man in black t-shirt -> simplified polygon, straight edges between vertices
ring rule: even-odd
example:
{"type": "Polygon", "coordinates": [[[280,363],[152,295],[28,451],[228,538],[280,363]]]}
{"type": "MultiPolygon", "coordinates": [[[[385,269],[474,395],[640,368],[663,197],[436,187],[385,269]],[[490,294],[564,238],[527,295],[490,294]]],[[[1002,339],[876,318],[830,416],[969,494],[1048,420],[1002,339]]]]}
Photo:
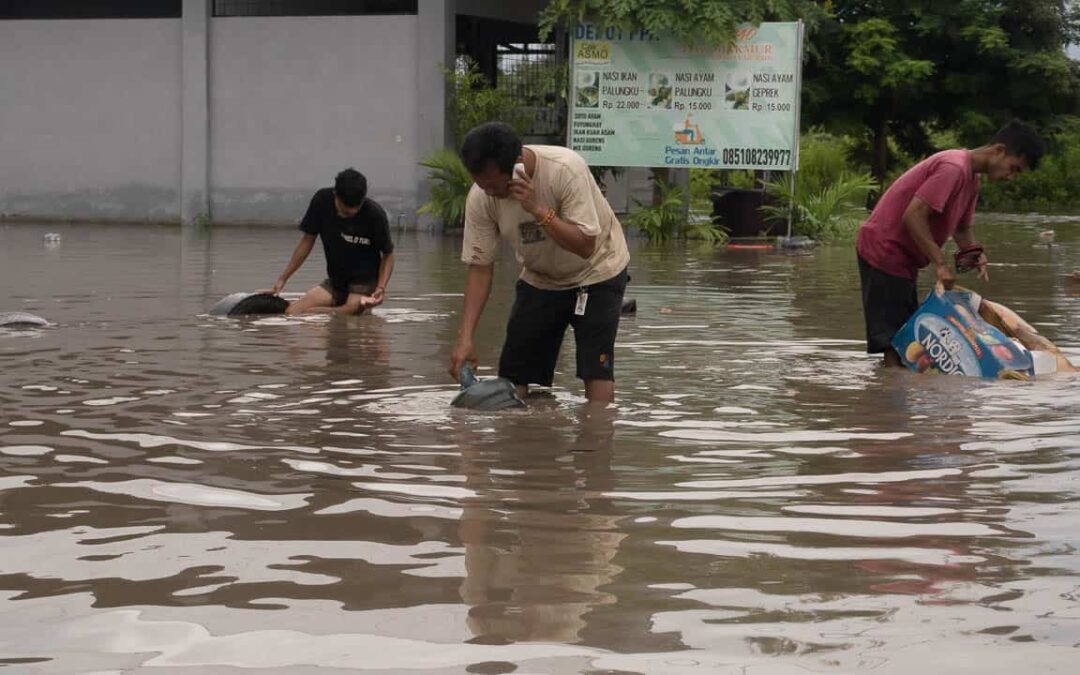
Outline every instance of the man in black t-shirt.
{"type": "Polygon", "coordinates": [[[322,188],[315,193],[299,226],[303,233],[284,270],[270,291],[276,295],[281,292],[290,276],[303,264],[313,247],[317,237],[321,237],[327,264],[327,279],[290,304],[285,313],[292,314],[315,312],[358,314],[383,302],[386,288],[394,267],[393,248],[386,212],[367,196],[366,178],[351,167],[338,174],[333,188],[322,188]]]}

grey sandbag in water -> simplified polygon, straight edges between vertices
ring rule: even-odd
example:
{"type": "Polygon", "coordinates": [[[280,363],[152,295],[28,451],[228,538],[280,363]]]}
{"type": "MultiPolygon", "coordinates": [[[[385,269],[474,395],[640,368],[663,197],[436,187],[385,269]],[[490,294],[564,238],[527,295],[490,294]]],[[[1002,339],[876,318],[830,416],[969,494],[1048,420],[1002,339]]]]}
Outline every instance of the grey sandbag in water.
{"type": "Polygon", "coordinates": [[[527,406],[518,395],[514,384],[505,378],[491,378],[483,380],[477,379],[466,363],[461,368],[459,374],[460,391],[451,402],[451,406],[461,408],[489,411],[501,410],[509,408],[523,408],[527,406]]]}
{"type": "Polygon", "coordinates": [[[23,328],[46,327],[50,325],[47,320],[39,316],[23,312],[6,312],[0,314],[0,327],[11,328],[23,328]]]}
{"type": "Polygon", "coordinates": [[[289,304],[284,298],[268,293],[239,292],[228,295],[216,304],[210,311],[210,315],[220,316],[267,315],[284,314],[289,304]]]}

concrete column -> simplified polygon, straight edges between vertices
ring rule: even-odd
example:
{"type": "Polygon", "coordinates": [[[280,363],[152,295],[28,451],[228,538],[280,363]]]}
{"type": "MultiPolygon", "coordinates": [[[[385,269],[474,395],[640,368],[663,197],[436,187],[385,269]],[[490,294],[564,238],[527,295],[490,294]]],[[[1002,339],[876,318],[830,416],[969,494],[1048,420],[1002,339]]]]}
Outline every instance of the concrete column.
{"type": "Polygon", "coordinates": [[[180,210],[182,223],[191,224],[210,217],[209,194],[209,115],[208,84],[208,39],[211,11],[211,0],[182,0],[182,72],[181,201],[180,210]]]}
{"type": "MultiPolygon", "coordinates": [[[[453,144],[453,133],[448,123],[446,111],[447,103],[446,79],[443,71],[445,67],[453,67],[455,51],[456,0],[424,0],[418,4],[418,43],[419,47],[416,82],[418,96],[417,145],[418,160],[424,159],[437,149],[453,144]]],[[[418,205],[426,202],[430,193],[427,181],[427,169],[417,166],[417,185],[418,205]]],[[[434,223],[429,219],[422,226],[430,226],[434,223]]]]}

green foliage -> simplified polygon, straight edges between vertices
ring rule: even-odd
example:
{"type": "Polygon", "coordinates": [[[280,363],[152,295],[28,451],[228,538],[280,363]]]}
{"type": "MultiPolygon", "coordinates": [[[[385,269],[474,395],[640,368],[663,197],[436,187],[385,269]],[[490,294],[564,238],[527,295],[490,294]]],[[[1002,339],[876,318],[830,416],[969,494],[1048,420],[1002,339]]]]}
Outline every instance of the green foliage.
{"type": "Polygon", "coordinates": [[[419,164],[429,170],[428,177],[431,184],[431,197],[417,212],[421,214],[430,213],[435,217],[448,229],[461,229],[464,225],[466,199],[473,182],[471,177],[460,158],[455,151],[443,147],[419,164]]]}
{"type": "MultiPolygon", "coordinates": [[[[867,215],[866,204],[868,194],[880,185],[868,173],[865,166],[853,160],[857,145],[854,138],[834,136],[816,128],[800,138],[800,164],[796,179],[794,207],[792,214],[792,232],[822,241],[851,237],[867,215]]],[[[765,185],[769,204],[760,208],[767,220],[786,224],[792,200],[790,174],[782,174],[765,185]]]]}
{"type": "Polygon", "coordinates": [[[792,196],[789,176],[780,176],[766,184],[766,194],[773,203],[760,208],[767,220],[786,222],[789,216],[789,207],[793,201],[792,222],[792,233],[805,236],[821,241],[849,238],[854,235],[867,213],[865,206],[867,195],[879,185],[868,173],[852,173],[844,170],[835,180],[816,190],[802,190],[801,179],[797,181],[796,194],[792,196]]]}
{"type": "Polygon", "coordinates": [[[654,204],[647,204],[635,198],[634,201],[638,207],[627,219],[628,224],[646,234],[652,243],[663,243],[676,237],[698,239],[710,245],[724,244],[728,239],[727,233],[713,224],[711,220],[687,222],[687,204],[688,194],[683,188],[675,184],[670,184],[654,176],[653,183],[657,198],[654,204]]]}
{"type": "Polygon", "coordinates": [[[553,53],[532,58],[511,61],[500,67],[497,79],[497,87],[509,96],[519,115],[527,124],[528,129],[531,133],[562,138],[566,137],[566,117],[558,112],[565,109],[569,75],[569,61],[557,58],[553,53]]]}
{"type": "Polygon", "coordinates": [[[453,120],[455,135],[455,146],[459,146],[467,132],[480,124],[492,121],[501,121],[511,125],[521,134],[530,124],[533,112],[529,109],[521,106],[509,89],[492,87],[489,81],[480,71],[476,62],[467,57],[461,57],[456,68],[445,70],[448,82],[449,109],[453,120]]]}
{"type": "Polygon", "coordinates": [[[572,26],[585,21],[592,21],[600,25],[632,30],[643,29],[651,33],[673,35],[687,44],[721,45],[733,43],[738,25],[745,23],[755,24],[765,21],[802,19],[811,25],[825,14],[819,3],[808,0],[726,0],[722,2],[714,0],[550,0],[540,16],[540,40],[545,39],[557,24],[572,26]]]}
{"type": "Polygon", "coordinates": [[[853,140],[847,137],[838,137],[824,132],[819,129],[814,129],[800,137],[798,183],[798,191],[811,194],[820,192],[827,186],[837,181],[844,173],[852,171],[853,140]]]}
{"type": "Polygon", "coordinates": [[[549,54],[537,58],[512,62],[504,68],[500,68],[497,86],[502,89],[519,105],[534,106],[552,106],[556,104],[556,97],[565,94],[569,77],[569,61],[560,60],[549,54]]]}
{"type": "Polygon", "coordinates": [[[831,0],[829,14],[808,42],[810,57],[804,69],[804,123],[825,125],[832,132],[854,135],[864,142],[874,175],[882,180],[909,157],[925,157],[934,150],[933,129],[953,130],[961,146],[980,146],[1007,120],[1017,116],[1040,126],[1058,116],[1076,113],[1080,94],[1080,68],[1067,57],[1064,46],[1075,41],[1080,24],[1078,10],[1062,0],[958,0],[930,3],[923,0],[831,0]]]}
{"type": "Polygon", "coordinates": [[[686,194],[680,186],[667,183],[657,178],[653,178],[654,188],[658,195],[655,205],[648,205],[634,197],[634,201],[638,209],[628,216],[627,222],[648,236],[652,243],[662,243],[672,238],[677,232],[680,225],[685,221],[686,203],[686,194]]]}
{"type": "Polygon", "coordinates": [[[1037,170],[1020,174],[1013,181],[1006,183],[994,183],[984,182],[980,192],[981,202],[980,208],[995,211],[1025,211],[1058,212],[1080,208],[1080,119],[1071,126],[1051,138],[1048,152],[1037,170]]]}
{"type": "Polygon", "coordinates": [[[724,245],[730,240],[727,231],[713,223],[711,219],[704,220],[693,220],[685,224],[682,228],[681,232],[683,237],[690,240],[698,240],[707,245],[712,246],[724,245]]]}
{"type": "Polygon", "coordinates": [[[845,27],[849,50],[846,62],[847,67],[859,77],[853,82],[855,97],[872,104],[885,95],[917,88],[934,72],[933,62],[927,60],[910,58],[904,52],[898,34],[898,29],[885,19],[871,18],[845,27]]]}
{"type": "Polygon", "coordinates": [[[692,207],[702,208],[711,202],[711,194],[713,185],[718,183],[720,179],[719,170],[703,169],[696,169],[692,168],[689,170],[690,182],[690,201],[692,207]]]}

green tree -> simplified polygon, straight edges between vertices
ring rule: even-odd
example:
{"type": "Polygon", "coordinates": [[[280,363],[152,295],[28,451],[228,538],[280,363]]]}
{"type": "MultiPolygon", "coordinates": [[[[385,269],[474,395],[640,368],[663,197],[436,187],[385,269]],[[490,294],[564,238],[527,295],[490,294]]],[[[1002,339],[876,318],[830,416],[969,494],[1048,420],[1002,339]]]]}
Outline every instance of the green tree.
{"type": "Polygon", "coordinates": [[[518,132],[522,132],[530,123],[530,110],[522,108],[508,90],[491,86],[474,61],[464,56],[457,64],[455,68],[446,70],[449,97],[448,104],[449,112],[454,124],[454,139],[455,147],[459,147],[467,132],[477,125],[494,120],[500,120],[513,126],[518,132]]]}
{"type": "Polygon", "coordinates": [[[588,20],[610,27],[641,28],[655,34],[669,34],[687,43],[728,44],[734,41],[736,28],[741,24],[767,21],[803,19],[809,23],[816,22],[824,13],[823,4],[809,0],[551,0],[540,16],[540,31],[543,38],[558,24],[569,26],[588,20]]]}
{"type": "Polygon", "coordinates": [[[1077,111],[1080,71],[1064,52],[1065,45],[1077,37],[1080,22],[1066,0],[833,0],[830,13],[810,41],[809,58],[804,77],[804,123],[825,125],[833,131],[865,136],[864,154],[876,179],[885,180],[898,150],[919,158],[934,149],[930,136],[936,129],[953,129],[959,141],[969,146],[983,144],[999,124],[1014,116],[1045,126],[1077,111]]]}

